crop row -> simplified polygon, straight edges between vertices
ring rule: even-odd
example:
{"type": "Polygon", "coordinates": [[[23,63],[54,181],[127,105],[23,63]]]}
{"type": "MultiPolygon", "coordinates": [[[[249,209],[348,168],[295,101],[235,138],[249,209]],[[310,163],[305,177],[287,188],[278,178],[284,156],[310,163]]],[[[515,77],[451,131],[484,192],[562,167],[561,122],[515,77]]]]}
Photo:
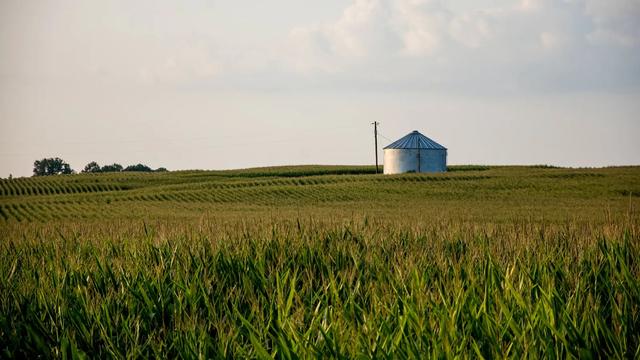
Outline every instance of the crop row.
{"type": "Polygon", "coordinates": [[[106,183],[77,183],[48,180],[44,182],[40,181],[20,181],[14,180],[0,181],[0,196],[36,196],[57,195],[100,192],[115,191],[120,191],[124,188],[118,184],[106,183]]]}
{"type": "Polygon", "coordinates": [[[606,175],[595,173],[589,173],[574,172],[570,173],[550,174],[545,174],[541,176],[543,177],[555,179],[565,179],[586,178],[601,178],[605,176],[606,175]]]}
{"type": "MultiPolygon", "coordinates": [[[[11,219],[19,221],[42,221],[59,218],[60,209],[56,206],[51,204],[29,204],[20,203],[16,204],[10,204],[0,205],[0,219],[7,220],[11,219]]],[[[64,212],[69,214],[69,209],[65,209],[64,212]]]]}
{"type": "Polygon", "coordinates": [[[24,221],[37,221],[41,222],[46,221],[62,219],[83,219],[102,217],[114,215],[114,212],[108,208],[102,207],[98,207],[91,203],[71,202],[62,203],[40,202],[27,203],[0,204],[0,221],[7,221],[12,220],[21,222],[24,221]]]}
{"type": "MultiPolygon", "coordinates": [[[[112,214],[114,209],[137,208],[143,209],[160,208],[168,209],[179,203],[191,208],[190,204],[208,205],[233,203],[254,206],[268,206],[290,204],[308,205],[324,203],[336,203],[401,196],[418,188],[402,186],[391,188],[376,188],[375,184],[380,180],[370,177],[366,178],[350,177],[317,177],[304,179],[278,179],[249,182],[210,183],[203,186],[182,188],[174,187],[150,187],[145,189],[107,193],[99,193],[95,190],[113,191],[121,187],[103,184],[88,184],[93,191],[61,193],[73,196],[22,199],[13,199],[0,206],[0,220],[37,221],[45,221],[61,218],[83,217],[87,218],[102,217],[112,214]]],[[[403,182],[408,183],[435,181],[452,181],[442,179],[457,179],[474,180],[479,177],[444,177],[408,176],[406,177],[386,177],[380,179],[390,184],[403,182]]]]}
{"type": "Polygon", "coordinates": [[[191,189],[184,191],[178,191],[155,193],[142,193],[134,196],[129,195],[123,198],[123,200],[143,201],[161,201],[194,202],[223,203],[234,202],[256,204],[271,204],[275,202],[298,201],[311,202],[334,201],[342,201],[353,200],[357,198],[357,193],[351,187],[343,186],[339,187],[331,186],[322,185],[318,186],[308,186],[304,187],[290,186],[274,186],[252,187],[229,189],[225,188],[217,189],[191,189]]]}
{"type": "Polygon", "coordinates": [[[118,202],[169,202],[192,203],[229,203],[234,202],[256,204],[269,204],[274,202],[291,201],[318,201],[331,200],[336,201],[352,200],[354,198],[347,189],[333,189],[325,187],[310,188],[280,187],[274,187],[270,188],[248,189],[217,189],[213,190],[209,189],[152,193],[148,193],[128,194],[127,196],[114,198],[113,201],[118,202]]]}
{"type": "MultiPolygon", "coordinates": [[[[487,176],[422,176],[418,175],[374,177],[370,176],[336,175],[330,176],[289,177],[283,178],[258,179],[250,181],[227,181],[211,180],[203,182],[174,185],[165,185],[163,190],[200,188],[217,189],[231,189],[273,186],[298,186],[321,185],[360,182],[391,183],[399,183],[465,181],[473,181],[491,178],[487,176]]],[[[106,183],[61,181],[57,179],[26,179],[0,180],[0,196],[39,196],[73,194],[87,194],[103,192],[127,190],[129,188],[120,184],[111,182],[106,183]]],[[[153,187],[156,185],[152,182],[145,187],[153,187]]]]}
{"type": "Polygon", "coordinates": [[[170,185],[163,188],[163,190],[215,189],[231,189],[290,186],[304,186],[327,185],[357,183],[411,183],[434,182],[467,181],[485,180],[492,178],[489,176],[422,176],[418,175],[373,177],[371,176],[344,176],[326,176],[291,178],[280,178],[262,179],[250,181],[211,181],[195,183],[183,185],[170,185]]]}
{"type": "Polygon", "coordinates": [[[111,209],[138,208],[147,208],[151,206],[157,206],[165,208],[181,204],[216,204],[233,203],[253,205],[268,205],[288,203],[299,203],[309,204],[325,202],[355,201],[359,196],[346,188],[328,188],[324,186],[303,188],[289,187],[279,187],[252,189],[238,189],[230,190],[226,189],[208,190],[163,192],[155,193],[147,192],[129,193],[124,196],[102,197],[87,197],[67,198],[63,201],[40,201],[16,202],[0,204],[0,220],[35,221],[46,221],[54,219],[78,217],[84,218],[103,217],[114,213],[111,209]]]}

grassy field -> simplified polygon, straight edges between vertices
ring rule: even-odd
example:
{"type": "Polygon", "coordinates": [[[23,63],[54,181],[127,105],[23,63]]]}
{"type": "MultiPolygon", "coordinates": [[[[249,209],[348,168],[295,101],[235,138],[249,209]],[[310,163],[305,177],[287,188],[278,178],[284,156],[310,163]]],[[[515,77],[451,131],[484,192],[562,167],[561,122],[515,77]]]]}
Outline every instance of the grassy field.
{"type": "Polygon", "coordinates": [[[373,167],[301,166],[224,171],[93,174],[0,180],[0,357],[197,358],[387,358],[516,357],[639,358],[640,346],[640,167],[593,169],[463,166],[444,174],[375,175],[373,167]]]}

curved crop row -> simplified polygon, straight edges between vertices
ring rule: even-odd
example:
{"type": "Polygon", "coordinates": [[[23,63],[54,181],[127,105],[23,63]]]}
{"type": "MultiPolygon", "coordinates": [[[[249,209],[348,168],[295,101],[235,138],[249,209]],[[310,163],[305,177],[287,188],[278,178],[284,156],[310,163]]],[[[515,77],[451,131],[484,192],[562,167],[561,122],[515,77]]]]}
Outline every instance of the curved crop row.
{"type": "Polygon", "coordinates": [[[28,220],[26,216],[20,211],[20,207],[15,204],[11,204],[6,207],[6,209],[11,218],[18,221],[28,220]]]}
{"type": "Polygon", "coordinates": [[[25,213],[28,218],[28,220],[33,221],[33,220],[38,221],[42,221],[46,219],[42,216],[42,215],[33,205],[27,204],[21,204],[22,211],[25,213]]]}
{"type": "Polygon", "coordinates": [[[47,179],[46,181],[30,181],[21,179],[19,180],[6,180],[0,181],[0,196],[37,196],[52,195],[75,194],[86,193],[86,194],[102,192],[117,191],[125,190],[121,186],[110,183],[99,183],[65,182],[47,179]]]}
{"type": "Polygon", "coordinates": [[[563,173],[557,174],[553,173],[555,174],[545,174],[541,175],[541,177],[554,179],[563,179],[584,178],[600,178],[605,176],[606,175],[595,173],[563,173]]]}
{"type": "Polygon", "coordinates": [[[391,176],[359,175],[327,175],[323,174],[319,176],[293,177],[285,177],[281,178],[273,177],[252,178],[245,180],[239,180],[212,179],[208,178],[198,182],[163,185],[159,190],[163,192],[181,192],[229,190],[233,191],[243,189],[247,189],[264,188],[278,186],[304,187],[321,185],[376,182],[400,182],[404,183],[427,182],[466,181],[482,180],[492,178],[491,176],[479,175],[449,176],[445,174],[439,175],[431,175],[415,174],[391,176]]]}
{"type": "Polygon", "coordinates": [[[71,181],[65,177],[26,179],[7,181],[0,181],[0,194],[11,196],[21,195],[26,196],[48,195],[53,197],[39,200],[33,198],[17,207],[4,207],[0,219],[9,219],[45,221],[71,217],[88,218],[118,214],[127,217],[129,208],[167,211],[168,207],[159,203],[184,203],[191,212],[194,208],[188,204],[194,203],[199,208],[206,208],[206,204],[232,203],[242,205],[259,205],[276,206],[280,204],[309,204],[356,201],[371,198],[380,199],[401,196],[412,189],[420,189],[413,183],[453,181],[472,181],[494,178],[490,176],[456,176],[411,174],[399,176],[339,175],[279,178],[267,177],[253,179],[239,179],[171,185],[167,183],[157,185],[151,182],[147,185],[116,184],[112,181],[101,183],[97,181],[71,181]],[[107,195],[89,196],[103,192],[110,192],[132,188],[136,190],[107,195]],[[63,196],[74,194],[77,196],[63,196]]]}

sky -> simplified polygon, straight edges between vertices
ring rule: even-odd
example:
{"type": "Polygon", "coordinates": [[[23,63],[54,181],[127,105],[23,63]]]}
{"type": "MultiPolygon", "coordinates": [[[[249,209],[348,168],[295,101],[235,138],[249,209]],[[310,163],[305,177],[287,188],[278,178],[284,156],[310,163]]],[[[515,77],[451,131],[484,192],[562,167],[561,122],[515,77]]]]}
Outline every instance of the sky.
{"type": "Polygon", "coordinates": [[[31,176],[34,159],[60,156],[79,172],[88,162],[150,165],[171,169],[223,169],[296,164],[374,164],[373,121],[380,122],[380,148],[416,129],[447,147],[449,164],[547,164],[560,166],[591,167],[640,164],[640,0],[331,0],[315,1],[287,0],[254,1],[242,0],[32,0],[3,0],[0,4],[0,177],[31,176]]]}

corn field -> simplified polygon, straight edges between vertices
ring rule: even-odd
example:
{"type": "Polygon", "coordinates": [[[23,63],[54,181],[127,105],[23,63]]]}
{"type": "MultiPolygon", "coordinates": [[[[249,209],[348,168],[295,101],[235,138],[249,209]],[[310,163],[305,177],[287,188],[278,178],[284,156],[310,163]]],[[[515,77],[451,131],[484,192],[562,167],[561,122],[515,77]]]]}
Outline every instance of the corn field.
{"type": "Polygon", "coordinates": [[[0,181],[0,358],[280,358],[640,358],[640,218],[637,212],[640,177],[638,168],[584,169],[463,167],[443,175],[374,176],[368,168],[295,167],[224,172],[196,172],[138,175],[77,175],[0,181]]]}

